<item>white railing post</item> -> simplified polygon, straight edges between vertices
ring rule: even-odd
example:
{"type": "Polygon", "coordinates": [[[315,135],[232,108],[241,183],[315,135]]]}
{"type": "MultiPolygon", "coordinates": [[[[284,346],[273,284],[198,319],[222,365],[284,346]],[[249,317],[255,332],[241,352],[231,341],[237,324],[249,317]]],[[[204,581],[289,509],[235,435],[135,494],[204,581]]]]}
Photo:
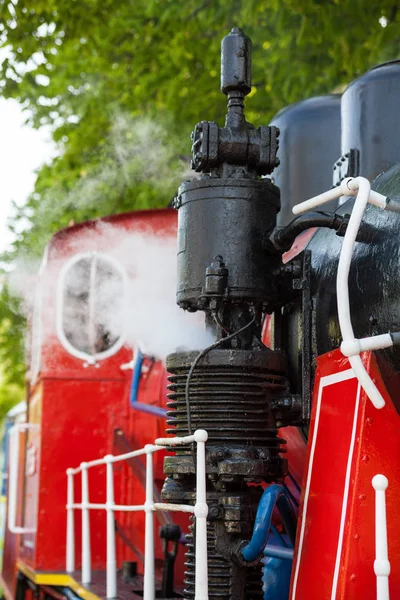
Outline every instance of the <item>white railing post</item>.
{"type": "Polygon", "coordinates": [[[149,444],[145,446],[146,456],[146,475],[145,514],[145,546],[144,569],[144,583],[143,596],[144,600],[155,600],[155,585],[154,552],[154,517],[153,512],[154,508],[153,475],[153,446],[149,444]]]}
{"type": "Polygon", "coordinates": [[[106,467],[106,484],[107,488],[106,499],[107,527],[106,540],[107,538],[107,554],[106,577],[107,598],[116,598],[117,594],[117,573],[116,550],[114,511],[114,477],[113,470],[112,455],[108,455],[105,457],[106,467]]]}
{"type": "Polygon", "coordinates": [[[374,569],[377,579],[377,600],[389,600],[389,586],[388,579],[390,572],[390,563],[388,558],[387,528],[385,490],[388,488],[388,480],[384,475],[378,474],[372,480],[372,484],[375,490],[375,539],[376,555],[374,563],[374,569]]]}
{"type": "Polygon", "coordinates": [[[88,464],[84,462],[80,464],[81,470],[82,492],[82,573],[82,583],[86,584],[91,582],[91,561],[90,538],[90,532],[89,501],[88,464]]]}
{"type": "Polygon", "coordinates": [[[19,454],[19,432],[18,425],[13,425],[9,431],[9,465],[8,498],[8,528],[12,533],[16,529],[17,513],[18,496],[17,492],[18,484],[19,454]]]}
{"type": "Polygon", "coordinates": [[[73,469],[67,469],[66,473],[67,475],[67,521],[66,544],[66,573],[72,573],[75,569],[75,543],[74,520],[74,510],[73,506],[74,502],[74,473],[73,469]]]}
{"type": "Polygon", "coordinates": [[[206,501],[206,481],[205,458],[205,443],[209,437],[205,430],[197,430],[194,435],[197,446],[196,475],[196,501],[194,513],[196,518],[195,529],[196,538],[195,541],[196,547],[195,570],[195,600],[208,600],[208,580],[207,557],[207,525],[208,507],[206,501]]]}

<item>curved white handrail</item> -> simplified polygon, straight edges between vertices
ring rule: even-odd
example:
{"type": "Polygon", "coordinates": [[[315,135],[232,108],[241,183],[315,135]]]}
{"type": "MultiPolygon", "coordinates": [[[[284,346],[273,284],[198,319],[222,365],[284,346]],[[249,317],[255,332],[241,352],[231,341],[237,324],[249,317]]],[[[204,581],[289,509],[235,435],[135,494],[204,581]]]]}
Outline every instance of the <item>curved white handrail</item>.
{"type": "Polygon", "coordinates": [[[337,297],[338,317],[342,338],[341,351],[349,360],[351,366],[361,386],[375,407],[379,409],[385,407],[385,400],[367,372],[360,356],[361,352],[367,350],[375,350],[389,347],[393,345],[393,339],[389,333],[360,339],[355,338],[351,318],[348,281],[353,251],[360,225],[368,202],[382,209],[388,208],[389,200],[383,195],[370,189],[369,181],[362,177],[344,179],[340,186],[312,198],[293,207],[293,214],[299,214],[341,196],[356,196],[352,212],[345,233],[339,260],[336,285],[337,297]]]}

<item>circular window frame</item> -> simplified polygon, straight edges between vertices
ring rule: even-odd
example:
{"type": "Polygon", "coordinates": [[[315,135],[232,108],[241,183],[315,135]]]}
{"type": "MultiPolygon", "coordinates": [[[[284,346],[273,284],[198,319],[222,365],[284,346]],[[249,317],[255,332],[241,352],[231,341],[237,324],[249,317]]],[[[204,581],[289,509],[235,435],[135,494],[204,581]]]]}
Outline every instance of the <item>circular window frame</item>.
{"type": "Polygon", "coordinates": [[[126,344],[126,336],[123,331],[117,341],[107,350],[93,354],[89,354],[74,347],[72,343],[66,337],[63,327],[63,320],[64,300],[65,282],[66,276],[69,270],[77,263],[82,260],[97,257],[102,259],[112,265],[121,276],[124,296],[126,292],[128,279],[126,272],[120,263],[108,254],[92,251],[93,252],[79,253],[75,255],[63,265],[59,276],[57,288],[56,325],[56,331],[58,339],[65,350],[71,355],[81,360],[89,365],[93,365],[114,355],[126,344]]]}

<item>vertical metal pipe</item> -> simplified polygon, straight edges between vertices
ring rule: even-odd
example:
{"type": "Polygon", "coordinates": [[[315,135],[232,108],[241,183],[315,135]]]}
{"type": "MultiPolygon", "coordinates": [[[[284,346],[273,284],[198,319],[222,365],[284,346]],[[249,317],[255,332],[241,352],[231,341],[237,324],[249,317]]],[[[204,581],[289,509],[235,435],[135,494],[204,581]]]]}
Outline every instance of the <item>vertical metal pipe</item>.
{"type": "Polygon", "coordinates": [[[196,501],[194,514],[196,519],[195,540],[196,547],[195,554],[195,600],[208,600],[208,576],[207,553],[207,523],[208,507],[206,501],[206,477],[205,454],[205,442],[207,441],[208,435],[205,430],[197,430],[194,435],[197,445],[196,476],[196,501]]]}
{"type": "Polygon", "coordinates": [[[374,563],[374,569],[377,579],[377,600],[389,600],[389,586],[388,579],[390,572],[390,563],[388,558],[387,528],[385,490],[388,488],[388,480],[384,475],[378,474],[372,480],[372,484],[375,490],[375,537],[376,557],[374,563]]]}
{"type": "Polygon", "coordinates": [[[81,577],[83,585],[91,582],[91,562],[90,539],[90,521],[88,504],[89,506],[89,494],[88,471],[87,463],[83,462],[80,466],[81,467],[82,489],[82,577],[81,577]]]}
{"type": "Polygon", "coordinates": [[[106,500],[107,528],[107,553],[106,578],[107,598],[116,598],[117,594],[117,573],[116,548],[114,514],[114,477],[113,470],[112,455],[108,455],[105,457],[106,465],[106,487],[107,485],[106,500]]]}
{"type": "Polygon", "coordinates": [[[66,473],[67,475],[67,521],[66,544],[66,572],[71,574],[75,569],[75,543],[74,520],[74,510],[73,506],[74,502],[74,473],[73,469],[67,469],[66,473]]]}
{"type": "Polygon", "coordinates": [[[143,596],[144,600],[155,600],[154,549],[154,517],[153,512],[154,508],[153,491],[153,445],[145,445],[146,455],[146,478],[145,513],[145,547],[144,570],[144,585],[143,596]]]}

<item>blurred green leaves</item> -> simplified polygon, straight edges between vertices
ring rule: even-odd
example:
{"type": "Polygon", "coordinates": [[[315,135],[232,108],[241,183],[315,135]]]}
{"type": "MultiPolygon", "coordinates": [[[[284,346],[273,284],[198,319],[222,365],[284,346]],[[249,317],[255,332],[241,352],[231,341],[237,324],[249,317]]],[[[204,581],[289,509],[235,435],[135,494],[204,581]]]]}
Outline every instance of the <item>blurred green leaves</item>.
{"type": "MultiPolygon", "coordinates": [[[[199,119],[223,121],[226,100],[219,91],[219,55],[221,38],[234,26],[240,25],[253,40],[253,91],[247,105],[247,119],[256,125],[265,124],[283,106],[306,97],[338,89],[378,62],[395,57],[399,54],[399,12],[396,0],[145,0],[0,0],[0,43],[7,51],[0,70],[0,89],[2,96],[19,99],[32,126],[51,125],[59,156],[39,171],[35,188],[25,206],[16,211],[14,226],[18,234],[11,253],[3,259],[11,261],[18,255],[39,256],[51,234],[71,221],[79,221],[106,214],[141,208],[163,206],[170,202],[186,167],[190,148],[189,133],[199,119]]],[[[23,320],[4,285],[0,302],[0,357],[8,380],[21,381],[23,320]]]]}

